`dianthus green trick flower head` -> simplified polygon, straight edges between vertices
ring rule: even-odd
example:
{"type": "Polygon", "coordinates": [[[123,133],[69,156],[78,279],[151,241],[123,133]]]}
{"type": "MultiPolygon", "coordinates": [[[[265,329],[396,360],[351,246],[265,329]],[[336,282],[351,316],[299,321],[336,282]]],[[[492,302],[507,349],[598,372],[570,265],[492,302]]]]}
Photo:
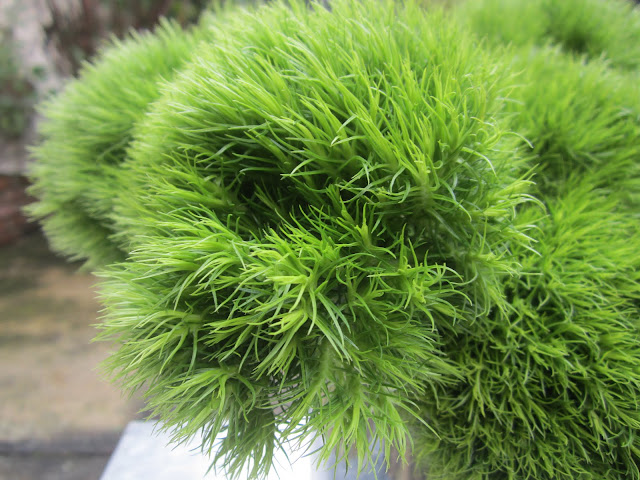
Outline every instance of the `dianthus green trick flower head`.
{"type": "Polygon", "coordinates": [[[161,24],[153,34],[132,33],[130,38],[123,41],[113,40],[93,63],[85,65],[78,79],[70,82],[61,93],[44,104],[41,111],[45,119],[40,131],[44,141],[34,149],[35,162],[30,172],[32,183],[31,193],[39,200],[28,208],[31,216],[40,220],[54,249],[72,258],[85,260],[89,267],[103,266],[113,261],[124,258],[125,252],[109,238],[114,229],[109,216],[112,209],[112,200],[121,188],[115,180],[115,173],[124,159],[134,124],[144,116],[149,103],[158,97],[161,83],[171,78],[175,70],[192,55],[200,32],[184,32],[178,27],[167,22],[161,24]]]}
{"type": "Polygon", "coordinates": [[[464,334],[443,338],[442,350],[464,375],[459,381],[429,390],[419,404],[423,419],[432,426],[432,431],[417,425],[413,431],[414,453],[420,460],[428,477],[449,480],[508,478],[549,480],[578,478],[606,480],[639,479],[640,415],[637,402],[640,391],[640,350],[638,324],[640,234],[637,219],[618,209],[616,196],[596,186],[601,182],[596,175],[569,178],[565,196],[548,200],[548,216],[535,207],[520,212],[519,221],[535,223],[539,227],[534,235],[538,252],[513,250],[522,265],[522,274],[505,282],[505,295],[509,300],[509,312],[497,310],[478,318],[464,334]]]}
{"type": "Polygon", "coordinates": [[[576,172],[599,172],[600,185],[612,188],[625,197],[630,208],[637,208],[640,179],[637,158],[640,153],[640,83],[637,78],[638,63],[626,62],[627,56],[640,63],[640,56],[632,48],[640,42],[640,13],[633,9],[630,2],[587,0],[560,2],[537,0],[528,2],[517,0],[487,0],[479,2],[466,2],[458,6],[457,18],[494,48],[499,48],[496,54],[512,58],[511,68],[521,73],[518,78],[519,87],[513,90],[508,108],[514,112],[514,128],[529,145],[535,157],[537,193],[543,196],[562,195],[566,180],[576,172]],[[502,44],[512,44],[510,50],[502,50],[502,44]],[[581,41],[584,48],[575,47],[581,41]]]}
{"type": "Polygon", "coordinates": [[[106,270],[103,297],[107,310],[102,336],[120,342],[108,365],[128,390],[149,386],[148,402],[180,440],[203,430],[207,450],[219,431],[228,435],[217,451],[234,473],[251,460],[253,476],[266,474],[277,442],[323,435],[322,457],[355,449],[360,467],[370,459],[369,442],[381,440],[388,460],[392,445],[404,454],[407,444],[406,417],[416,416],[415,401],[431,389],[457,381],[463,375],[441,350],[446,338],[470,327],[478,315],[503,308],[502,280],[518,268],[509,251],[516,245],[528,245],[526,229],[514,224],[515,207],[528,200],[523,161],[502,123],[502,99],[509,82],[504,70],[440,13],[426,14],[411,3],[336,1],[328,8],[276,3],[252,13],[239,12],[224,25],[214,26],[216,44],[201,45],[196,57],[165,90],[136,129],[129,156],[120,172],[121,192],[113,218],[121,244],[129,244],[129,259],[106,270]]]}
{"type": "Polygon", "coordinates": [[[560,47],[567,52],[592,59],[605,58],[613,67],[634,72],[640,67],[640,12],[633,2],[625,0],[473,0],[459,3],[456,7],[459,16],[465,24],[477,33],[499,43],[511,43],[515,45],[545,45],[549,43],[560,47]]]}
{"type": "Polygon", "coordinates": [[[600,186],[612,189],[615,193],[637,198],[632,204],[638,206],[637,199],[640,187],[640,83],[629,75],[610,70],[607,63],[597,60],[586,62],[563,53],[557,48],[525,48],[514,50],[513,67],[520,72],[521,87],[514,90],[509,108],[514,112],[514,127],[528,142],[538,165],[534,179],[542,196],[562,195],[567,188],[566,181],[577,174],[597,173],[600,186]]]}

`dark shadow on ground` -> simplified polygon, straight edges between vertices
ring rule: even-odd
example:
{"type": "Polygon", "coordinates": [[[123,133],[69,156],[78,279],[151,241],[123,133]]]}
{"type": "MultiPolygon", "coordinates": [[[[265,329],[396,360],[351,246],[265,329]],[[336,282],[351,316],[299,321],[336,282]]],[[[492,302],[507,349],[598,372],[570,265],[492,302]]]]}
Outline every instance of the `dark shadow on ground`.
{"type": "Polygon", "coordinates": [[[124,399],[118,389],[104,379],[98,369],[98,364],[108,356],[111,346],[104,343],[92,343],[100,307],[95,298],[95,278],[87,274],[77,273],[78,265],[68,263],[50,253],[46,241],[40,233],[28,236],[9,246],[0,248],[0,480],[85,480],[99,477],[125,425],[134,418],[140,418],[141,401],[124,399]]]}

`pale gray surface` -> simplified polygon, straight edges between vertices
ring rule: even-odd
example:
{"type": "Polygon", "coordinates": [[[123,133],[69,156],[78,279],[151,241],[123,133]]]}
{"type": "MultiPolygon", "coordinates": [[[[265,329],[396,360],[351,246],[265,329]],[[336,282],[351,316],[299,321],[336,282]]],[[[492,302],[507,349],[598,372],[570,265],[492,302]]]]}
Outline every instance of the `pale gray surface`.
{"type": "MultiPolygon", "coordinates": [[[[128,424],[100,480],[224,480],[225,476],[222,469],[206,473],[211,461],[197,450],[200,442],[196,438],[190,445],[168,446],[170,435],[155,428],[152,422],[135,421],[128,424]]],[[[357,468],[353,467],[347,470],[345,463],[338,464],[334,474],[334,469],[315,468],[315,458],[302,452],[287,449],[286,454],[278,450],[274,463],[274,467],[266,480],[355,480],[357,468]]],[[[361,473],[359,480],[390,480],[388,475],[384,470],[383,461],[380,457],[377,476],[371,471],[361,473]]],[[[246,479],[246,475],[241,475],[240,480],[246,479]]]]}
{"type": "MultiPolygon", "coordinates": [[[[211,461],[196,449],[200,443],[196,440],[189,445],[167,446],[170,438],[169,433],[154,430],[154,423],[135,421],[127,426],[100,480],[221,480],[225,478],[223,471],[206,473],[211,461]]],[[[288,452],[289,458],[294,459],[292,467],[282,452],[277,452],[274,467],[267,480],[307,480],[311,478],[312,464],[310,457],[304,457],[288,452]]]]}

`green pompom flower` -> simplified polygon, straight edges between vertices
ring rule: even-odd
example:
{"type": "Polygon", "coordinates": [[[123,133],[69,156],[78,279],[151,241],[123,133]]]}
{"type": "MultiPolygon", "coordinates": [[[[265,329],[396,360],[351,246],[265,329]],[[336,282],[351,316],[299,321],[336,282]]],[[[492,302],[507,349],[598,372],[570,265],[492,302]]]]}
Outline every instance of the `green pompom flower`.
{"type": "Polygon", "coordinates": [[[522,72],[519,78],[523,85],[514,91],[510,108],[514,113],[514,127],[526,140],[536,158],[537,168],[534,178],[542,197],[563,195],[569,187],[565,183],[571,176],[597,174],[598,184],[626,197],[635,197],[634,205],[640,206],[637,200],[640,188],[640,84],[627,75],[609,69],[607,63],[595,60],[588,62],[566,55],[555,49],[519,49],[515,51],[514,68],[522,72]]]}
{"type": "Polygon", "coordinates": [[[44,141],[33,150],[36,161],[29,172],[33,185],[29,192],[39,200],[28,208],[32,217],[40,220],[54,249],[73,259],[85,260],[88,268],[100,267],[125,258],[126,252],[109,237],[115,231],[110,216],[114,199],[121,187],[116,180],[116,173],[124,159],[134,125],[143,118],[150,102],[159,97],[162,83],[171,79],[176,69],[191,56],[197,44],[198,32],[185,33],[178,26],[165,22],[152,34],[133,34],[125,41],[113,40],[95,62],[84,66],[78,79],[71,81],[60,95],[53,97],[42,106],[41,111],[45,119],[40,129],[44,141]]]}
{"type": "Polygon", "coordinates": [[[169,427],[177,425],[179,439],[203,429],[209,442],[222,430],[228,435],[219,452],[235,472],[250,457],[256,476],[268,470],[274,446],[286,439],[324,435],[323,459],[337,449],[343,456],[355,445],[359,466],[370,457],[369,442],[379,440],[405,454],[408,417],[417,415],[413,402],[431,388],[454,381],[462,374],[441,349],[444,339],[471,325],[475,317],[494,308],[508,308],[501,297],[502,280],[518,267],[509,253],[514,244],[529,244],[525,229],[514,224],[516,206],[528,200],[527,166],[514,147],[517,140],[503,126],[502,99],[509,76],[441,14],[385,3],[334,2],[331,9],[276,5],[238,16],[216,30],[216,44],[203,45],[196,58],[178,76],[137,127],[130,155],[121,171],[122,193],[114,217],[122,242],[129,241],[130,259],[109,269],[103,295],[108,309],[102,337],[117,339],[121,346],[109,363],[129,390],[149,385],[149,403],[169,427]]]}
{"type": "Polygon", "coordinates": [[[636,219],[618,210],[617,196],[597,187],[601,180],[595,176],[568,178],[563,198],[548,201],[548,214],[543,215],[539,208],[526,208],[518,215],[519,221],[537,224],[535,250],[513,250],[523,268],[518,275],[505,281],[504,292],[510,307],[507,312],[497,310],[479,318],[462,334],[444,339],[443,351],[465,376],[460,381],[429,392],[419,404],[423,419],[433,427],[432,431],[417,425],[413,431],[414,451],[427,478],[454,480],[508,478],[621,480],[640,478],[638,466],[640,415],[637,402],[640,389],[640,344],[638,340],[638,302],[640,298],[640,226],[636,219]]]}
{"type": "Polygon", "coordinates": [[[494,53],[511,59],[511,68],[518,72],[518,85],[510,95],[509,109],[514,113],[513,128],[521,135],[535,157],[537,192],[541,197],[564,195],[566,179],[577,173],[588,175],[598,172],[599,186],[611,189],[628,206],[628,212],[639,209],[640,177],[638,158],[640,154],[640,84],[638,77],[640,50],[634,50],[640,43],[640,12],[627,1],[580,0],[561,2],[546,0],[484,0],[479,2],[462,2],[455,11],[457,19],[488,43],[494,53]]]}
{"type": "Polygon", "coordinates": [[[605,59],[613,66],[622,70],[636,72],[640,66],[640,13],[633,2],[625,0],[475,0],[462,2],[457,8],[459,18],[474,31],[493,42],[508,43],[519,46],[528,45],[536,45],[543,46],[549,44],[558,46],[568,53],[593,59],[605,59]]]}

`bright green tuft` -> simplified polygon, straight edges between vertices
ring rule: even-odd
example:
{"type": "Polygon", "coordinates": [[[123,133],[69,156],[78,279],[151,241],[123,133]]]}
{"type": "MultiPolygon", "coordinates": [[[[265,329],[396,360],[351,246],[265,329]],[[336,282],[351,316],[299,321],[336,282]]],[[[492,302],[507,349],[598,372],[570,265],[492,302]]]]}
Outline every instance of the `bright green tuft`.
{"type": "Polygon", "coordinates": [[[569,188],[564,184],[573,174],[597,174],[598,185],[612,189],[615,193],[635,198],[633,204],[640,207],[638,202],[640,169],[640,83],[625,75],[609,69],[607,63],[596,60],[589,62],[562,54],[558,49],[517,49],[513,67],[522,72],[519,78],[523,85],[514,91],[510,108],[514,112],[516,129],[525,138],[537,160],[536,182],[542,196],[561,195],[569,188]]]}
{"type": "Polygon", "coordinates": [[[638,406],[640,387],[640,344],[638,340],[638,302],[640,298],[640,259],[637,254],[640,235],[638,220],[618,211],[617,199],[611,192],[596,188],[599,178],[568,179],[566,196],[549,202],[548,214],[543,216],[538,208],[526,208],[517,218],[538,225],[535,253],[530,250],[513,251],[523,266],[520,274],[504,283],[504,295],[511,305],[507,313],[497,310],[479,318],[464,334],[445,339],[446,356],[463,374],[463,380],[430,391],[419,403],[424,420],[432,426],[432,431],[417,426],[414,431],[415,452],[429,478],[460,480],[500,478],[554,480],[563,479],[616,480],[640,478],[638,464],[640,416],[638,406]]]}
{"type": "Polygon", "coordinates": [[[637,71],[640,66],[640,12],[633,2],[626,0],[468,0],[460,3],[457,7],[458,17],[475,32],[493,42],[517,45],[557,45],[567,53],[594,59],[603,58],[620,70],[637,71]]]}
{"type": "Polygon", "coordinates": [[[182,71],[138,126],[130,155],[121,172],[124,193],[114,216],[122,239],[132,245],[130,259],[108,271],[103,295],[108,308],[103,337],[117,339],[122,345],[109,364],[129,390],[150,384],[150,403],[168,426],[179,425],[178,438],[204,429],[207,441],[225,428],[229,436],[219,450],[233,470],[251,457],[255,475],[267,472],[275,443],[288,438],[324,436],[323,459],[336,449],[342,457],[354,446],[360,467],[369,458],[372,439],[405,453],[407,438],[405,419],[417,415],[413,402],[427,390],[456,380],[460,373],[440,348],[446,338],[491,308],[507,308],[500,296],[502,279],[518,269],[509,252],[513,245],[528,245],[525,229],[514,226],[515,207],[528,200],[524,164],[514,146],[518,141],[501,126],[502,96],[509,77],[439,13],[426,14],[413,6],[335,1],[331,9],[276,5],[238,16],[218,30],[216,44],[203,46],[194,62],[182,71]]]}
{"type": "Polygon", "coordinates": [[[183,32],[178,26],[165,22],[152,34],[133,33],[125,41],[113,40],[95,62],[84,66],[79,78],[70,82],[61,94],[42,105],[41,112],[45,119],[39,131],[44,141],[32,151],[37,160],[29,172],[33,185],[30,191],[39,201],[29,207],[30,216],[40,220],[54,249],[74,259],[85,260],[88,267],[99,267],[124,258],[126,253],[110,237],[114,230],[109,215],[113,207],[113,199],[121,188],[115,179],[117,170],[125,158],[134,125],[143,118],[150,102],[158,97],[163,82],[171,79],[175,70],[191,56],[197,43],[198,34],[183,32]]]}

